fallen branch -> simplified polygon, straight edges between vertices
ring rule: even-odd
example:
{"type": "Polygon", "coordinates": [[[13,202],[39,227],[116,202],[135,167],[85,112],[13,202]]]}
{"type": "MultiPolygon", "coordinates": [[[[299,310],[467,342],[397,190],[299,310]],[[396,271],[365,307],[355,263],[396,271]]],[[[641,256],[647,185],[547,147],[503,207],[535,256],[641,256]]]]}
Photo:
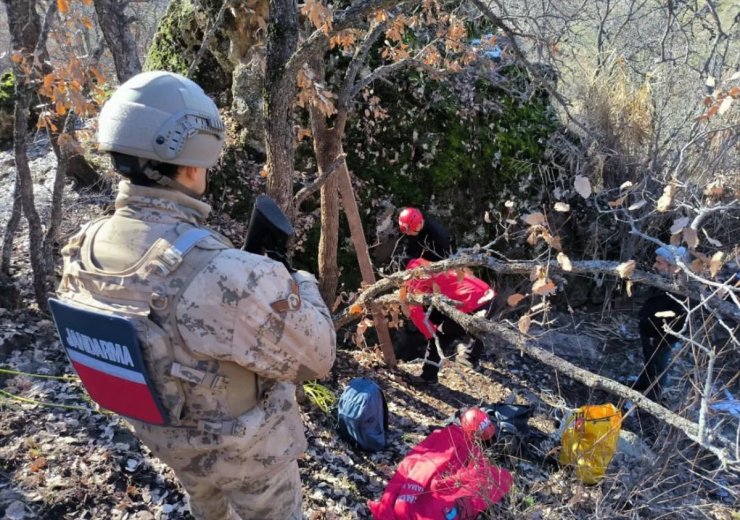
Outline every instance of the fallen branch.
{"type": "MultiPolygon", "coordinates": [[[[413,270],[402,271],[392,274],[365,288],[355,301],[334,318],[335,327],[338,329],[359,318],[362,309],[366,308],[368,303],[382,295],[398,288],[408,279],[428,273],[437,273],[452,269],[459,269],[477,267],[484,267],[498,274],[527,274],[537,267],[546,268],[549,273],[572,274],[605,274],[620,277],[618,269],[620,262],[606,261],[571,261],[572,268],[566,272],[555,260],[548,262],[526,261],[504,261],[495,259],[483,252],[476,252],[472,249],[459,251],[454,257],[413,270]]],[[[691,283],[685,286],[654,273],[635,270],[628,279],[633,282],[647,284],[672,293],[681,295],[697,301],[702,301],[701,284],[691,283]]],[[[705,303],[713,313],[734,321],[740,321],[740,307],[730,302],[715,298],[705,303]]]]}

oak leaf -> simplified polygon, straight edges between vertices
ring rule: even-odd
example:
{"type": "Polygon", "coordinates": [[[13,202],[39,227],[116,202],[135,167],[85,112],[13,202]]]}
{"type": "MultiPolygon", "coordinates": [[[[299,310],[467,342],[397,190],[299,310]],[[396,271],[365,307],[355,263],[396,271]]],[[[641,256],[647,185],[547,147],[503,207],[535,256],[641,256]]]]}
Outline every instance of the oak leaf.
{"type": "Polygon", "coordinates": [[[544,216],[540,211],[535,213],[529,214],[523,217],[523,221],[527,224],[531,226],[538,225],[544,225],[546,221],[544,216]]]}
{"type": "Polygon", "coordinates": [[[46,458],[42,456],[35,459],[30,463],[29,467],[30,471],[34,472],[38,472],[39,471],[47,466],[47,460],[46,458]]]}
{"type": "Polygon", "coordinates": [[[542,296],[554,294],[557,290],[557,286],[549,279],[539,279],[533,283],[532,288],[532,292],[535,294],[542,295],[542,296]]]}
{"type": "Polygon", "coordinates": [[[687,217],[683,217],[674,221],[674,222],[670,229],[670,234],[675,234],[681,232],[689,223],[690,219],[687,217]]]}
{"type": "Polygon", "coordinates": [[[663,193],[658,200],[656,205],[656,209],[660,212],[664,212],[668,210],[671,204],[676,188],[674,182],[664,187],[663,193]]]}
{"type": "Polygon", "coordinates": [[[559,236],[553,236],[548,233],[542,238],[545,238],[546,242],[554,249],[558,251],[562,250],[561,240],[559,236]]]}
{"type": "Polygon", "coordinates": [[[699,242],[697,231],[692,228],[688,227],[683,229],[683,239],[686,243],[691,249],[695,249],[699,242]]]}
{"type": "Polygon", "coordinates": [[[630,260],[620,264],[615,268],[620,278],[630,278],[634,272],[636,265],[635,260],[630,260]]]}
{"type": "Polygon", "coordinates": [[[717,113],[718,115],[722,115],[727,112],[732,104],[734,98],[730,96],[726,96],[723,100],[718,109],[717,113]]]}
{"type": "Polygon", "coordinates": [[[534,281],[540,278],[542,278],[546,277],[546,273],[544,267],[542,266],[535,266],[530,272],[529,279],[530,281],[534,281]]]}
{"type": "Polygon", "coordinates": [[[528,313],[524,315],[518,320],[518,327],[519,331],[523,334],[526,334],[529,329],[531,325],[531,319],[528,313]]]}
{"type": "Polygon", "coordinates": [[[568,256],[561,252],[559,252],[557,256],[557,261],[564,271],[572,271],[572,264],[568,256]]]}
{"type": "Polygon", "coordinates": [[[327,6],[320,0],[306,0],[301,10],[301,13],[307,16],[311,22],[316,28],[328,33],[331,29],[331,12],[327,6]]]}
{"type": "Polygon", "coordinates": [[[507,298],[507,303],[510,307],[514,307],[519,304],[522,300],[526,298],[526,295],[525,295],[518,293],[514,293],[507,298]]]}
{"type": "Polygon", "coordinates": [[[712,257],[710,261],[710,273],[712,278],[715,278],[717,274],[721,268],[723,264],[724,258],[724,253],[721,251],[717,251],[712,257]]]}
{"type": "Polygon", "coordinates": [[[584,176],[576,175],[574,183],[574,188],[582,197],[586,199],[590,196],[592,192],[592,188],[590,182],[588,178],[584,176]]]}

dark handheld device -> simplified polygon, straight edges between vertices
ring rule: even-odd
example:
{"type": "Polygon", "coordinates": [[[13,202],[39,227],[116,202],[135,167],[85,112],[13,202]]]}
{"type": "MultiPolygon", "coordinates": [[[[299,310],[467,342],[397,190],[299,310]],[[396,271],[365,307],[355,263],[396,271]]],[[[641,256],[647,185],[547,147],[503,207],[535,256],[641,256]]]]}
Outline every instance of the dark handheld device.
{"type": "Polygon", "coordinates": [[[241,249],[256,254],[265,255],[274,260],[282,262],[290,271],[294,271],[287,260],[287,244],[289,239],[294,233],[294,229],[284,213],[268,195],[259,195],[256,200],[252,211],[244,245],[241,249]]]}

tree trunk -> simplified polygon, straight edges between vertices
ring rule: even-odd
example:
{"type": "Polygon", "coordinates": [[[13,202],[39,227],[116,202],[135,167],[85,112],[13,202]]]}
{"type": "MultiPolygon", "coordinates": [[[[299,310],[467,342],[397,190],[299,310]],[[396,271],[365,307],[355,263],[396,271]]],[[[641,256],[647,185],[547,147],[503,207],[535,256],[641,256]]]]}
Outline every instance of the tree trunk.
{"type": "MultiPolygon", "coordinates": [[[[70,146],[65,142],[74,139],[67,131],[70,123],[74,118],[73,113],[68,113],[63,122],[62,127],[62,134],[51,140],[54,151],[57,158],[57,165],[52,192],[51,207],[48,227],[44,236],[43,247],[43,253],[45,258],[49,259],[53,258],[53,248],[56,243],[58,231],[62,218],[64,186],[69,164],[67,151],[65,150],[70,146]]],[[[49,264],[49,272],[53,272],[53,265],[49,264]]]]}
{"type": "MultiPolygon", "coordinates": [[[[322,296],[328,304],[332,304],[336,295],[339,273],[337,262],[339,227],[339,196],[336,172],[332,172],[330,178],[321,186],[321,231],[319,244],[318,259],[319,288],[322,296]]],[[[324,117],[317,109],[311,108],[311,120],[315,154],[317,159],[319,177],[324,174],[333,167],[340,150],[340,144],[336,134],[327,128],[324,117]]]]}
{"type": "Polygon", "coordinates": [[[24,214],[28,223],[28,232],[30,247],[30,258],[33,275],[33,284],[35,296],[38,306],[45,311],[47,304],[47,263],[44,257],[42,244],[43,230],[40,218],[36,210],[33,189],[33,182],[26,152],[27,132],[32,92],[28,85],[20,67],[15,67],[16,81],[14,125],[14,147],[15,161],[20,187],[21,202],[24,214]]]}
{"type": "Polygon", "coordinates": [[[136,43],[130,29],[130,18],[125,12],[126,2],[115,0],[93,0],[99,24],[104,37],[111,52],[115,66],[117,78],[120,83],[141,72],[141,64],[138,54],[136,43]]]}
{"type": "Polygon", "coordinates": [[[13,71],[15,75],[15,94],[14,131],[13,135],[15,160],[21,203],[29,228],[30,259],[33,275],[33,284],[36,301],[41,309],[47,310],[47,263],[44,257],[42,244],[43,228],[34,203],[33,182],[26,152],[28,126],[33,93],[32,80],[28,75],[34,73],[32,56],[43,61],[43,56],[39,56],[44,49],[37,49],[41,35],[41,25],[35,0],[5,0],[12,47],[14,52],[19,53],[21,60],[13,62],[13,71]]]}
{"type": "Polygon", "coordinates": [[[10,218],[8,221],[3,239],[2,250],[2,256],[0,259],[0,275],[10,275],[10,267],[14,237],[19,225],[22,214],[21,198],[20,193],[20,181],[16,171],[15,183],[13,197],[13,203],[10,218]]]}
{"type": "Polygon", "coordinates": [[[292,222],[296,213],[293,204],[294,140],[293,125],[293,104],[297,90],[296,77],[291,74],[286,74],[285,66],[297,47],[299,29],[297,8],[294,0],[274,0],[270,5],[267,46],[265,110],[266,110],[266,122],[265,137],[267,152],[266,168],[268,173],[267,188],[268,193],[285,213],[292,222]]]}

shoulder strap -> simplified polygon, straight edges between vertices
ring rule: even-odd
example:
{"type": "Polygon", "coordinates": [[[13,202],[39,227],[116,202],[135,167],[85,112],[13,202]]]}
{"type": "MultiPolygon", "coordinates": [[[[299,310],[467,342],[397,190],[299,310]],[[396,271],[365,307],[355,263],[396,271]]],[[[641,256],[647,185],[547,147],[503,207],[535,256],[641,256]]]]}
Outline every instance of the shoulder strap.
{"type": "Polygon", "coordinates": [[[182,261],[185,256],[189,252],[202,240],[212,235],[209,230],[201,228],[190,228],[182,234],[159,255],[159,259],[162,260],[170,271],[174,270],[182,261]]]}

